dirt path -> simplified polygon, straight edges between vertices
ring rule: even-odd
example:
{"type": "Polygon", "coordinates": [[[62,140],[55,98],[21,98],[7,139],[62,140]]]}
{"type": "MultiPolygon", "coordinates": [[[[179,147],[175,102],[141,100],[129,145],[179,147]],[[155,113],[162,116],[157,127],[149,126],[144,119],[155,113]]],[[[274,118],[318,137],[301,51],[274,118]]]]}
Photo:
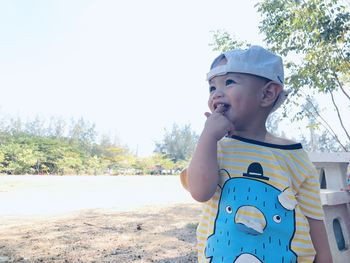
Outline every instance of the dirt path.
{"type": "Polygon", "coordinates": [[[24,180],[12,179],[8,181],[0,177],[0,263],[7,262],[138,262],[157,262],[161,263],[172,262],[196,262],[195,247],[195,230],[199,216],[199,205],[189,201],[187,193],[181,191],[176,178],[162,178],[140,179],[136,185],[136,179],[83,179],[49,179],[41,180],[37,178],[24,180]],[[99,201],[91,204],[94,199],[100,197],[99,201]],[[73,200],[73,206],[69,206],[69,200],[73,200]],[[57,210],[53,209],[55,205],[59,206],[57,210]],[[139,194],[127,195],[135,192],[139,194]],[[130,196],[134,197],[127,201],[130,196]]]}
{"type": "Polygon", "coordinates": [[[2,262],[157,262],[161,263],[172,262],[195,262],[195,229],[198,219],[199,211],[198,206],[186,204],[184,205],[177,205],[141,208],[137,211],[121,212],[89,210],[58,219],[54,218],[43,220],[37,219],[1,227],[0,248],[0,263],[2,255],[2,262]]]}

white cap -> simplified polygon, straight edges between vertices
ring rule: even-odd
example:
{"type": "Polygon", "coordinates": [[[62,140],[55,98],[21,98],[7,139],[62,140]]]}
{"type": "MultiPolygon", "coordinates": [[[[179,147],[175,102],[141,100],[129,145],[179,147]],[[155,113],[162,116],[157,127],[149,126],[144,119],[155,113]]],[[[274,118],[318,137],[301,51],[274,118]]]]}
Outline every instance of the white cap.
{"type": "MultiPolygon", "coordinates": [[[[249,48],[244,50],[240,49],[235,49],[221,54],[214,60],[211,66],[210,71],[207,75],[207,79],[208,81],[214,77],[232,72],[250,74],[266,78],[274,81],[278,83],[283,87],[284,83],[284,77],[283,62],[281,56],[276,55],[260,46],[250,46],[249,48]],[[224,58],[226,57],[227,63],[223,65],[215,66],[224,58]]],[[[290,92],[283,89],[278,98],[272,110],[275,111],[286,99],[290,92]]]]}

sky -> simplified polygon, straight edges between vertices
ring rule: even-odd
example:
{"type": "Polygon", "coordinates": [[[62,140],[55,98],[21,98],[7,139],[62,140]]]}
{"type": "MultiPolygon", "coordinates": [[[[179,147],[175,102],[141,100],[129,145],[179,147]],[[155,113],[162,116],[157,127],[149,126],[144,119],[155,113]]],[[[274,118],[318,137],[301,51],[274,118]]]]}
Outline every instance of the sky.
{"type": "Polygon", "coordinates": [[[0,113],[28,118],[57,116],[69,119],[81,117],[96,124],[96,128],[99,133],[116,134],[122,143],[128,145],[132,151],[138,150],[138,154],[145,155],[152,153],[155,141],[161,141],[165,129],[171,129],[174,122],[180,125],[190,124],[198,134],[204,125],[208,91],[205,77],[212,59],[217,55],[208,44],[212,42],[213,30],[225,30],[245,40],[259,44],[262,38],[258,33],[258,17],[254,8],[255,1],[198,1],[179,0],[175,1],[147,0],[111,1],[104,0],[68,1],[63,0],[39,1],[0,1],[0,85],[2,92],[2,98],[0,102],[0,113]]]}
{"type": "Polygon", "coordinates": [[[162,139],[165,129],[170,130],[173,124],[183,125],[190,124],[193,130],[198,133],[202,130],[205,120],[204,113],[207,109],[208,86],[205,77],[212,59],[218,55],[208,43],[212,43],[213,30],[224,30],[249,43],[263,45],[263,38],[258,29],[260,18],[254,7],[256,0],[218,0],[214,1],[202,0],[180,0],[172,1],[150,0],[146,1],[138,0],[119,1],[107,0],[40,0],[0,1],[0,86],[2,93],[0,104],[0,114],[8,114],[25,118],[44,117],[82,118],[96,124],[98,134],[114,134],[135,153],[142,156],[151,154],[154,149],[154,143],[162,139]]]}

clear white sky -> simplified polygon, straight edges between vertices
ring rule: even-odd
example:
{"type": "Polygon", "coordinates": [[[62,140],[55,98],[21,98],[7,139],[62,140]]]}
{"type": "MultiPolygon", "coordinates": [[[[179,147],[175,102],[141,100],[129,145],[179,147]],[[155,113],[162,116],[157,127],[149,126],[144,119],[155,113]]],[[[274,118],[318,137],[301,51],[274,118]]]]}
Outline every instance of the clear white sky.
{"type": "Polygon", "coordinates": [[[81,117],[95,123],[99,133],[116,133],[122,143],[142,155],[149,155],[154,150],[154,141],[161,140],[165,128],[170,128],[174,122],[182,125],[190,123],[195,131],[199,133],[205,120],[203,113],[208,110],[206,104],[208,92],[205,76],[212,59],[217,55],[208,44],[212,42],[212,30],[223,29],[236,36],[253,44],[262,44],[262,37],[258,32],[259,17],[254,6],[256,0],[170,0],[130,0],[126,1],[108,0],[15,0],[0,2],[0,85],[1,89],[0,114],[10,114],[24,118],[38,115],[43,117],[60,116],[68,119],[81,117]]]}
{"type": "Polygon", "coordinates": [[[177,0],[173,1],[151,0],[146,1],[140,0],[117,1],[109,0],[42,0],[0,1],[0,85],[2,93],[0,105],[1,113],[23,116],[23,118],[39,115],[44,117],[57,116],[77,118],[81,116],[90,121],[95,123],[99,132],[116,133],[122,142],[135,151],[137,146],[141,155],[152,153],[155,140],[161,140],[165,128],[170,128],[174,122],[183,125],[189,123],[198,133],[201,129],[205,119],[203,112],[207,110],[206,103],[208,91],[205,76],[209,65],[215,54],[208,45],[212,40],[211,30],[224,29],[246,40],[257,44],[261,42],[258,32],[258,17],[253,6],[256,1],[248,0],[234,1],[230,0],[200,1],[177,0]]]}

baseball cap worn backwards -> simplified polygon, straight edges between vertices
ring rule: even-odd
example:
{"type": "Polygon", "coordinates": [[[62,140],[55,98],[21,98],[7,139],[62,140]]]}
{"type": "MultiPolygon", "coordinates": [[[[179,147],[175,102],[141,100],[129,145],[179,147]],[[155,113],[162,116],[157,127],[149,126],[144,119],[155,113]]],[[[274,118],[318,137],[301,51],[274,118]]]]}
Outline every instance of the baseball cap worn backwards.
{"type": "MultiPolygon", "coordinates": [[[[207,75],[207,81],[211,80],[213,77],[227,74],[228,73],[242,73],[255,75],[269,79],[278,83],[283,87],[284,83],[284,77],[283,62],[281,57],[259,46],[252,45],[247,49],[235,49],[221,54],[214,60],[211,66],[210,71],[207,75]],[[216,65],[224,58],[226,59],[227,63],[222,65],[216,65]]],[[[286,99],[290,91],[283,89],[273,107],[272,111],[275,111],[286,99]]]]}

